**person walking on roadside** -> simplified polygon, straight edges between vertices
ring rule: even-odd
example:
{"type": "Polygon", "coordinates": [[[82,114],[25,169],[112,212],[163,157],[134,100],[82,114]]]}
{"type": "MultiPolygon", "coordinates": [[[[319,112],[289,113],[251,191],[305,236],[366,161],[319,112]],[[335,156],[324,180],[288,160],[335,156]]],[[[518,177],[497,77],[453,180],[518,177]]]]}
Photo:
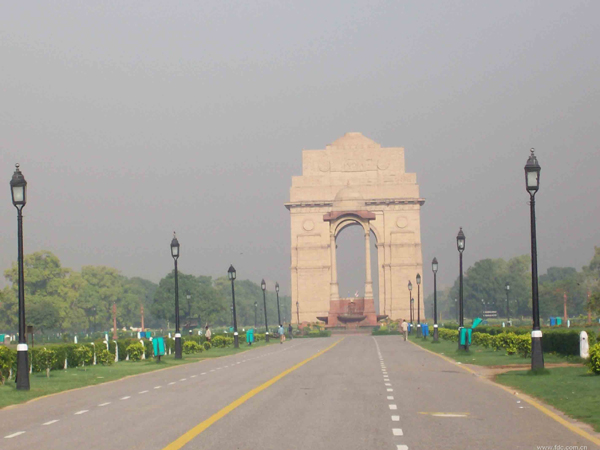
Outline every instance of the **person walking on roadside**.
{"type": "Polygon", "coordinates": [[[211,341],[211,337],[212,335],[211,330],[210,330],[208,325],[206,325],[206,329],[205,334],[206,340],[210,342],[211,341]]]}
{"type": "Polygon", "coordinates": [[[288,327],[288,331],[290,339],[294,338],[293,337],[293,328],[291,324],[291,322],[290,322],[288,327]]]}
{"type": "Polygon", "coordinates": [[[403,335],[404,341],[407,341],[408,331],[408,323],[403,319],[401,326],[402,331],[403,335]]]}
{"type": "Polygon", "coordinates": [[[282,345],[285,339],[285,333],[284,328],[282,324],[280,324],[278,330],[278,332],[280,336],[280,342],[282,345]]]}

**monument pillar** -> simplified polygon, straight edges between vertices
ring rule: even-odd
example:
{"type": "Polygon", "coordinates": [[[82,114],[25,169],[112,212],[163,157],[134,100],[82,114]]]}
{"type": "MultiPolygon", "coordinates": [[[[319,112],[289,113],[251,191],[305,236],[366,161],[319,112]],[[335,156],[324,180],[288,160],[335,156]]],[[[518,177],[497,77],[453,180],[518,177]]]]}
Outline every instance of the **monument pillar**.
{"type": "Polygon", "coordinates": [[[369,299],[373,299],[373,292],[371,270],[370,243],[370,230],[368,222],[367,223],[365,234],[365,255],[366,267],[365,288],[365,292],[364,296],[369,299]]]}
{"type": "Polygon", "coordinates": [[[336,247],[336,241],[335,234],[333,231],[330,235],[330,245],[331,267],[331,272],[330,295],[330,300],[339,300],[339,287],[337,279],[337,270],[336,247]]]}

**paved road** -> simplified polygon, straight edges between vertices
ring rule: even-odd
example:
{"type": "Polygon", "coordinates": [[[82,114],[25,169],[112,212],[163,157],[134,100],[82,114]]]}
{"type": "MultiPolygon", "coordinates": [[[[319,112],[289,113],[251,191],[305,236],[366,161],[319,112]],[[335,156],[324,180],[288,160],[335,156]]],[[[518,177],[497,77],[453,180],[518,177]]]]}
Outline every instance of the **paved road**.
{"type": "MultiPolygon", "coordinates": [[[[253,396],[192,439],[184,449],[254,449],[267,450],[324,449],[535,449],[540,445],[586,446],[591,450],[594,445],[508,393],[415,346],[396,337],[348,336],[332,348],[253,396]]],[[[288,369],[330,346],[341,338],[306,339],[277,344],[230,357],[205,361],[46,398],[10,409],[0,410],[0,446],[1,450],[32,449],[162,449],[239,398],[288,369]]]]}

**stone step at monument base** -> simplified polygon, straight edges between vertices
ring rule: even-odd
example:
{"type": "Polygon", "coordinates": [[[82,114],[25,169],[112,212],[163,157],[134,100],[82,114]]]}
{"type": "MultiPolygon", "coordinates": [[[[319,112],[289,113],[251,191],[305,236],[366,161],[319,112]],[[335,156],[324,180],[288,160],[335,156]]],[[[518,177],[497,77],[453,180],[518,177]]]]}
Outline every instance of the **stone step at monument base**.
{"type": "Polygon", "coordinates": [[[360,327],[353,328],[339,327],[334,327],[328,328],[332,335],[345,335],[360,334],[371,335],[374,329],[378,328],[378,326],[364,326],[360,327]]]}

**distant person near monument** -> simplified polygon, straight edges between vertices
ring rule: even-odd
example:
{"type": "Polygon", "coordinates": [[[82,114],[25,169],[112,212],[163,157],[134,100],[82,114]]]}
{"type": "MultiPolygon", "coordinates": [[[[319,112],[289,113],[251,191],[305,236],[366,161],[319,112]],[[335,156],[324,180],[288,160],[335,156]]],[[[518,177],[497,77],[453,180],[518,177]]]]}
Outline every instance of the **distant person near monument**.
{"type": "Polygon", "coordinates": [[[408,323],[403,319],[401,326],[402,331],[404,339],[404,341],[407,341],[408,331],[408,323]]]}
{"type": "Polygon", "coordinates": [[[278,332],[280,336],[280,342],[282,345],[285,340],[285,333],[283,325],[280,324],[278,330],[278,332]]]}
{"type": "Polygon", "coordinates": [[[206,340],[210,342],[211,341],[211,337],[212,335],[211,330],[210,330],[208,325],[207,324],[205,334],[206,340]]]}

